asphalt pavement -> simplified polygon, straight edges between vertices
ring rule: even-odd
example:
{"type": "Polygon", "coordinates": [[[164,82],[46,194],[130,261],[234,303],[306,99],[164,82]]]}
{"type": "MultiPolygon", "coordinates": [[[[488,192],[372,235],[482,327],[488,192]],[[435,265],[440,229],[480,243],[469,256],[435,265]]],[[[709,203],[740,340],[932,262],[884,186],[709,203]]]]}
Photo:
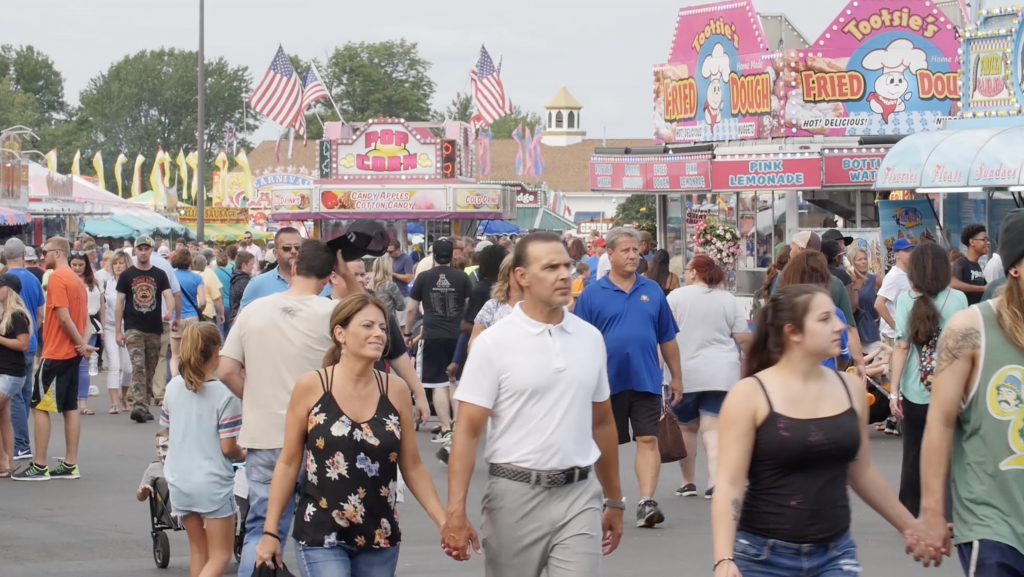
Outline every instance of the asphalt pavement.
{"type": "MultiPolygon", "coordinates": [[[[106,415],[105,398],[94,397],[89,404],[98,414],[83,418],[80,459],[81,480],[36,483],[0,482],[0,577],[61,577],[78,576],[131,577],[188,575],[188,545],[184,532],[170,533],[171,557],[169,568],[158,570],[153,562],[148,507],[134,498],[143,471],[155,458],[153,442],[157,424],[133,424],[126,414],[106,415]]],[[[673,495],[681,480],[677,464],[663,465],[657,496],[668,520],[655,529],[637,529],[632,521],[638,490],[633,468],[634,447],[625,445],[620,452],[622,480],[628,503],[625,534],[619,549],[605,560],[604,576],[709,575],[712,562],[709,502],[702,498],[680,498],[673,495]]],[[[941,568],[924,569],[903,553],[902,536],[853,495],[853,533],[864,575],[951,577],[962,574],[955,558],[947,559],[941,568]]],[[[402,576],[433,577],[465,577],[485,574],[481,558],[461,563],[450,560],[439,547],[439,532],[407,491],[405,503],[400,506],[403,538],[398,574],[402,576]]],[[[898,484],[901,453],[900,439],[872,432],[871,456],[893,488],[898,484]]],[[[444,501],[446,497],[446,467],[433,457],[438,448],[424,429],[417,434],[420,450],[444,501]]],[[[471,521],[479,521],[479,505],[487,476],[483,462],[479,459],[470,491],[471,521]]],[[[51,458],[64,455],[62,420],[55,419],[50,451],[51,458]]],[[[703,459],[698,465],[698,489],[703,494],[706,475],[703,459]]],[[[294,554],[289,546],[284,561],[294,569],[294,554]]],[[[234,563],[227,574],[236,574],[234,563]]]]}

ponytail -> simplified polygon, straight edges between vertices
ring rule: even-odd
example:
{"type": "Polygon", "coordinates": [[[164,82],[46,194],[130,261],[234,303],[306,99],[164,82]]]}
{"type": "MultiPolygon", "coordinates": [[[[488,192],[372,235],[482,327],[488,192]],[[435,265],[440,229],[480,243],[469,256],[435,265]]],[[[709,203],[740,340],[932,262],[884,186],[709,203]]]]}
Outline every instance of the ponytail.
{"type": "Polygon", "coordinates": [[[935,304],[935,298],[949,286],[952,275],[951,266],[946,251],[934,243],[923,243],[913,249],[907,273],[913,289],[919,293],[911,309],[909,320],[909,337],[911,343],[920,347],[928,344],[940,329],[941,315],[935,304]]]}
{"type": "Polygon", "coordinates": [[[341,358],[341,350],[337,342],[334,340],[332,334],[332,343],[329,349],[323,359],[323,367],[330,367],[339,363],[341,358]]]}
{"type": "Polygon", "coordinates": [[[921,291],[916,299],[911,309],[909,320],[910,338],[911,343],[920,347],[927,345],[939,330],[941,318],[940,312],[936,307],[932,296],[921,291]]]}
{"type": "Polygon", "coordinates": [[[747,357],[745,377],[749,377],[769,368],[778,363],[785,351],[787,343],[785,328],[791,325],[802,332],[813,296],[822,295],[828,296],[828,292],[816,285],[808,284],[797,284],[779,289],[758,313],[753,339],[747,357]]]}
{"type": "Polygon", "coordinates": [[[202,390],[206,374],[206,367],[221,345],[221,337],[218,328],[212,323],[197,323],[186,328],[183,333],[180,350],[179,372],[183,379],[188,390],[197,393],[202,390]]]}

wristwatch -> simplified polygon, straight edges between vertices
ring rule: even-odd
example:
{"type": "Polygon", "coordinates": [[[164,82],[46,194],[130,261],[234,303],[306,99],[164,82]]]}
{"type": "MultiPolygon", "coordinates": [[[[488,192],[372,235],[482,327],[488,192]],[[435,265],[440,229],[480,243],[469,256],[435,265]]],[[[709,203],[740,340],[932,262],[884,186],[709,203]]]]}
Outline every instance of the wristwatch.
{"type": "Polygon", "coordinates": [[[604,508],[612,508],[619,509],[624,511],[626,509],[626,505],[624,501],[620,500],[614,500],[604,499],[604,508]]]}

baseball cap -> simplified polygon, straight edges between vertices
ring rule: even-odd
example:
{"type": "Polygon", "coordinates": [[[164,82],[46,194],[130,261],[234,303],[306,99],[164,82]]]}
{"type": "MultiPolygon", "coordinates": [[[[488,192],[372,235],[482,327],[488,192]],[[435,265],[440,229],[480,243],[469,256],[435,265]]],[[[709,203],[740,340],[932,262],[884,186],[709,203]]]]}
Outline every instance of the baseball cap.
{"type": "Polygon", "coordinates": [[[13,238],[8,239],[4,245],[3,252],[3,256],[8,259],[15,258],[20,258],[24,255],[26,247],[20,239],[11,237],[13,238]]]}
{"type": "Polygon", "coordinates": [[[20,280],[16,275],[9,273],[0,275],[0,287],[6,286],[18,293],[20,293],[22,289],[22,284],[20,280]]]}
{"type": "Polygon", "coordinates": [[[165,245],[163,246],[162,246],[157,250],[157,254],[162,257],[166,257],[170,255],[170,248],[165,245]]]}
{"type": "Polygon", "coordinates": [[[478,243],[475,248],[476,252],[479,252],[488,247],[494,246],[492,242],[487,240],[483,240],[478,243]]]}
{"type": "Polygon", "coordinates": [[[816,233],[809,231],[801,231],[793,235],[792,242],[801,248],[811,250],[821,250],[821,240],[816,233]]]}
{"type": "Polygon", "coordinates": [[[440,264],[443,263],[448,263],[452,261],[454,247],[452,242],[447,240],[439,240],[434,243],[433,248],[433,253],[435,262],[440,264]]]}
{"type": "Polygon", "coordinates": [[[38,261],[38,256],[35,249],[30,246],[25,248],[25,253],[24,260],[30,262],[34,261],[38,261]]]}
{"type": "Polygon", "coordinates": [[[904,238],[900,238],[895,241],[892,247],[892,251],[894,253],[909,249],[912,249],[916,246],[904,238]]]}
{"type": "Polygon", "coordinates": [[[152,247],[156,244],[151,236],[142,236],[137,238],[135,243],[135,247],[146,246],[152,247]]]}
{"type": "Polygon", "coordinates": [[[593,242],[593,246],[596,247],[605,247],[606,245],[606,241],[602,238],[598,238],[593,242]]]}
{"type": "Polygon", "coordinates": [[[385,254],[392,239],[384,225],[380,222],[375,220],[358,220],[351,223],[342,234],[326,243],[333,255],[340,251],[345,262],[350,262],[365,256],[379,257],[385,254]]]}
{"type": "Polygon", "coordinates": [[[825,240],[821,245],[821,252],[831,264],[837,256],[844,252],[837,241],[833,240],[825,240]]]}
{"type": "Polygon", "coordinates": [[[648,242],[652,244],[652,246],[656,242],[653,236],[650,232],[646,231],[639,231],[640,242],[648,242]]]}
{"type": "Polygon", "coordinates": [[[824,241],[831,241],[842,242],[847,246],[852,244],[854,239],[850,236],[844,236],[841,232],[836,229],[829,229],[820,237],[824,241]]]}

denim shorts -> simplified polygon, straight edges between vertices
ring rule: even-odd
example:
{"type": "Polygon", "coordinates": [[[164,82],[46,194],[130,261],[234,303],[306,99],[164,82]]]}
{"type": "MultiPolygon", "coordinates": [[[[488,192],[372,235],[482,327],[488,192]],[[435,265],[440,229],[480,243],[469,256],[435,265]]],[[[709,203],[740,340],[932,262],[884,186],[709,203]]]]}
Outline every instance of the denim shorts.
{"type": "Polygon", "coordinates": [[[18,377],[0,374],[0,394],[3,394],[6,398],[10,398],[21,391],[25,382],[25,376],[18,377]]]}
{"type": "Polygon", "coordinates": [[[233,495],[229,495],[227,502],[217,509],[211,512],[204,512],[182,509],[180,509],[175,506],[172,493],[171,500],[172,515],[180,518],[190,514],[196,514],[205,519],[220,519],[234,516],[237,509],[236,503],[233,495]]]}
{"type": "Polygon", "coordinates": [[[686,425],[696,422],[702,414],[715,417],[719,416],[727,391],[702,391],[691,393],[684,393],[682,400],[677,406],[671,407],[678,423],[686,425]]]}
{"type": "Polygon", "coordinates": [[[803,575],[809,577],[848,577],[859,574],[861,570],[856,554],[856,547],[848,532],[830,543],[812,544],[797,544],[764,538],[750,533],[739,531],[736,537],[733,554],[736,565],[743,577],[785,577],[793,575],[803,575]]]}
{"type": "Polygon", "coordinates": [[[394,577],[399,559],[399,545],[377,549],[359,549],[343,544],[337,547],[326,548],[297,546],[300,574],[305,577],[394,577]]]}

